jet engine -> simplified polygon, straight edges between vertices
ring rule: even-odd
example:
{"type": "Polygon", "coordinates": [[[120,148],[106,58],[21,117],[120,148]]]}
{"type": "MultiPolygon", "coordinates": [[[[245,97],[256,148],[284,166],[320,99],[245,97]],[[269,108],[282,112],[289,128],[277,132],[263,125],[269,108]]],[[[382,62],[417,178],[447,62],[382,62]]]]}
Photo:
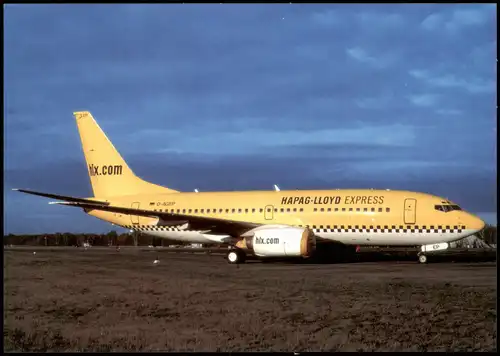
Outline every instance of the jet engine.
{"type": "Polygon", "coordinates": [[[272,228],[256,229],[251,236],[246,236],[236,244],[236,247],[246,250],[260,257],[307,257],[311,256],[315,249],[316,245],[315,237],[311,230],[305,228],[285,227],[280,228],[272,228]]]}

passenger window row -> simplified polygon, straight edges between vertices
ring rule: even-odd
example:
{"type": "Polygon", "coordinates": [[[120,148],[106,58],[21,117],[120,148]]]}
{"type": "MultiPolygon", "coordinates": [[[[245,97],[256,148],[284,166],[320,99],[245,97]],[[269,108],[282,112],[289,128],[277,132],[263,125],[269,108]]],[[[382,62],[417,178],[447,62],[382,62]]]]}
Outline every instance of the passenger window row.
{"type": "MultiPolygon", "coordinates": [[[[335,207],[337,208],[314,208],[314,212],[318,212],[316,211],[323,212],[330,212],[332,211],[336,212],[340,211],[344,212],[346,211],[353,212],[351,211],[362,212],[376,212],[377,208],[373,207],[369,208],[367,207],[361,208],[359,207],[355,208],[349,207],[351,208],[341,208],[335,207]]],[[[379,212],[383,212],[383,208],[379,206],[378,211],[379,212]]],[[[390,208],[386,207],[385,210],[386,212],[390,212],[390,208]]]]}
{"type": "MultiPolygon", "coordinates": [[[[265,208],[250,208],[252,209],[247,208],[243,209],[241,208],[235,209],[237,208],[228,209],[218,208],[220,209],[212,208],[214,209],[207,208],[209,209],[165,209],[165,212],[176,213],[200,214],[233,213],[257,213],[255,212],[263,213],[265,208]]],[[[286,212],[302,212],[305,210],[302,208],[287,208],[286,212]]],[[[283,207],[280,211],[278,208],[274,208],[274,212],[285,212],[283,207]]],[[[272,208],[266,208],[266,212],[271,212],[272,208]]],[[[153,209],[156,211],[163,212],[163,209],[153,209]]]]}
{"type": "MultiPolygon", "coordinates": [[[[221,208],[217,209],[215,208],[211,209],[209,208],[207,209],[165,209],[165,212],[176,213],[200,214],[233,213],[257,213],[255,212],[263,213],[265,209],[261,208],[251,208],[253,209],[245,208],[246,209],[239,208],[225,209],[221,208]]],[[[354,212],[352,211],[361,212],[376,212],[377,208],[372,207],[369,211],[367,207],[364,208],[335,208],[314,208],[313,211],[316,212],[336,212],[340,211],[345,212],[345,211],[354,212]]],[[[272,210],[277,213],[279,212],[283,213],[286,212],[303,212],[305,208],[276,208],[272,209],[270,208],[266,208],[266,212],[270,213],[272,210]]],[[[384,211],[382,207],[379,207],[377,212],[382,212],[384,211]]],[[[163,209],[152,209],[155,211],[163,212],[163,209]]],[[[390,208],[385,208],[385,212],[390,212],[390,208]]]]}

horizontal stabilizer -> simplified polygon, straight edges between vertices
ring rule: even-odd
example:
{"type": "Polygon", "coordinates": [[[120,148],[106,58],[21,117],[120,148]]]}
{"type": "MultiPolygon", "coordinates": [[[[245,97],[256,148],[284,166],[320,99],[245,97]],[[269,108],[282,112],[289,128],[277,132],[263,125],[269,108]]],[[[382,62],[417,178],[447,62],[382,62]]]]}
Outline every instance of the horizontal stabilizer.
{"type": "MultiPolygon", "coordinates": [[[[37,192],[29,190],[21,189],[11,189],[14,191],[18,191],[29,194],[41,196],[54,199],[63,200],[67,202],[86,203],[101,205],[109,205],[109,202],[99,201],[91,199],[81,198],[79,198],[68,196],[59,195],[46,193],[37,192]]],[[[50,203],[54,204],[57,202],[52,202],[50,203]]],[[[56,204],[60,204],[62,203],[58,203],[56,204]]]]}

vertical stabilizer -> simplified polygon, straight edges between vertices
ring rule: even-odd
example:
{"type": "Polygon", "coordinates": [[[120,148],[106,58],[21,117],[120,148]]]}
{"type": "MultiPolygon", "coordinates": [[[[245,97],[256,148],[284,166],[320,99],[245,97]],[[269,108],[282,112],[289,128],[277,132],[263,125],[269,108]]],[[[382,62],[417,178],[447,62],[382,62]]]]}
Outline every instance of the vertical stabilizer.
{"type": "Polygon", "coordinates": [[[138,194],[150,194],[173,193],[177,191],[147,182],[136,176],[132,171],[119,153],[88,111],[74,112],[81,140],[83,152],[85,157],[92,187],[95,197],[120,196],[138,194]]]}

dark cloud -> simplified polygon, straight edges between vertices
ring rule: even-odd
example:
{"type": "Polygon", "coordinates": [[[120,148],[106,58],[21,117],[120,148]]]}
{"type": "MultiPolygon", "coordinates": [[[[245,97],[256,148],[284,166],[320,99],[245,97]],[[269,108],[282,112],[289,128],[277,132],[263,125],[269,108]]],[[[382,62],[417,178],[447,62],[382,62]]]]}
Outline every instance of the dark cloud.
{"type": "MultiPolygon", "coordinates": [[[[377,184],[386,187],[442,192],[462,199],[463,204],[479,211],[497,211],[490,197],[497,194],[492,180],[496,158],[496,6],[471,4],[351,5],[338,4],[206,5],[10,5],[5,7],[4,45],[5,129],[5,184],[80,195],[90,194],[86,173],[72,111],[89,109],[136,171],[181,189],[270,189],[275,182],[303,188],[366,186],[377,184]],[[371,179],[358,181],[360,173],[371,179]]],[[[9,193],[6,225],[24,226],[13,212],[23,202],[9,193]]],[[[43,206],[42,211],[50,215],[54,207],[43,206]]]]}

